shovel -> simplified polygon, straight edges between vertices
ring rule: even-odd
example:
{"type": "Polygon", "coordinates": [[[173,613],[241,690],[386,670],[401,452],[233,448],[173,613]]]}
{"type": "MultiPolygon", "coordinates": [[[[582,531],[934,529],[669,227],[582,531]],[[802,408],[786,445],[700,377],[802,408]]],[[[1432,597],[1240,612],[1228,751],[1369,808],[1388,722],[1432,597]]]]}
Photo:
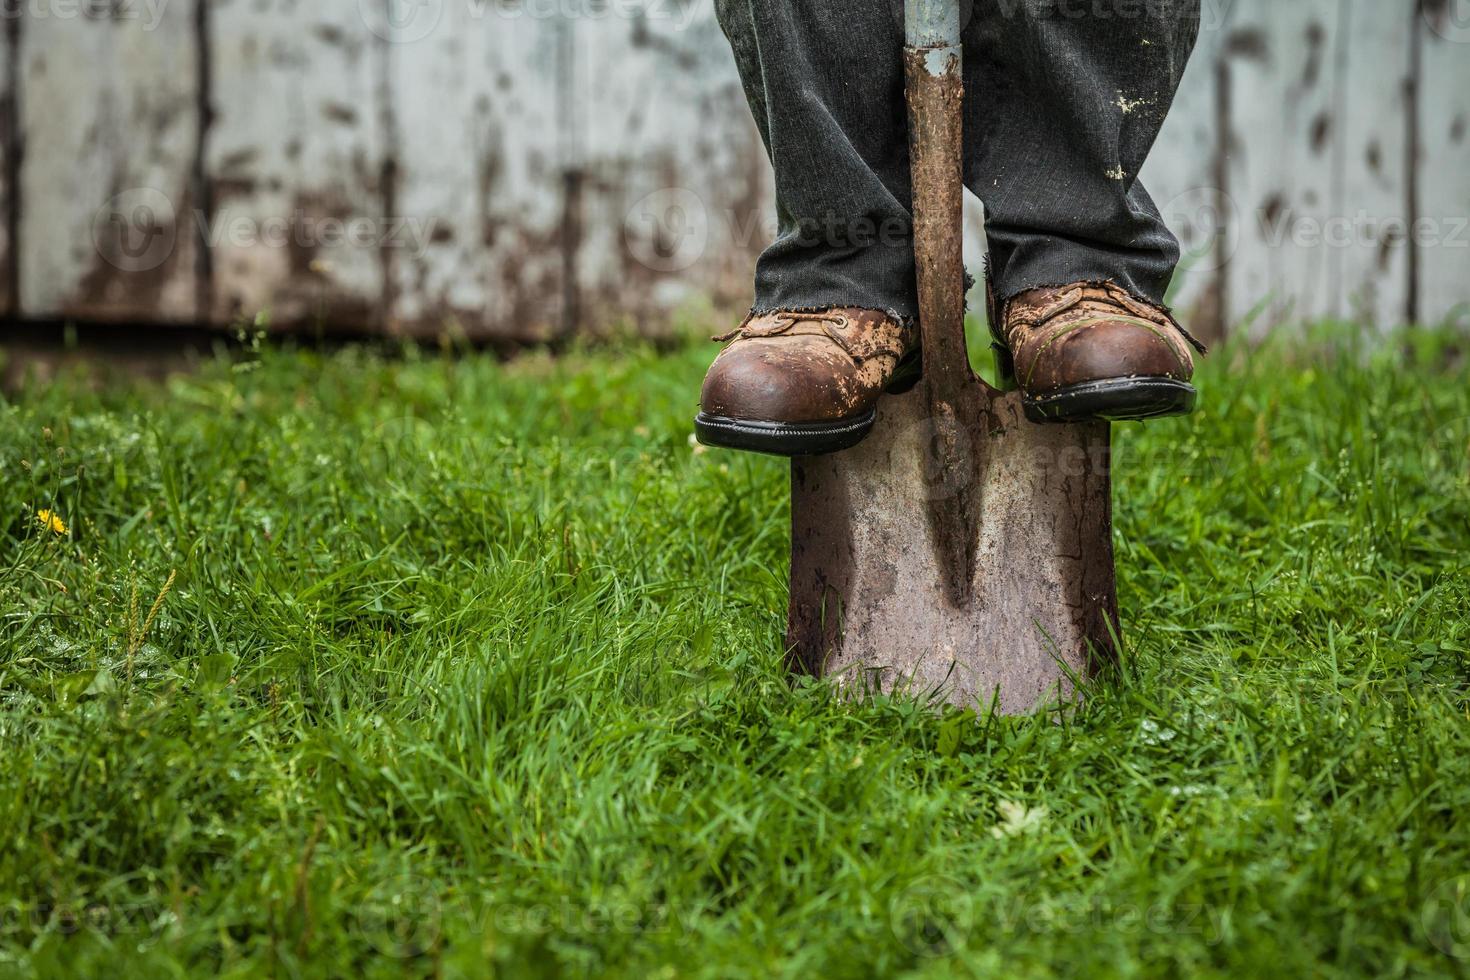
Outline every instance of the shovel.
{"type": "Polygon", "coordinates": [[[914,242],[925,377],[912,391],[882,399],[873,431],[863,443],[842,453],[792,460],[792,555],[787,643],[794,669],[829,677],[850,693],[904,693],[965,708],[1016,714],[1077,698],[1080,684],[1116,653],[1118,627],[1111,531],[1110,432],[1108,422],[1039,425],[1023,419],[1019,393],[990,387],[969,369],[965,340],[962,229],[961,0],[907,0],[905,60],[913,182],[914,242]]]}

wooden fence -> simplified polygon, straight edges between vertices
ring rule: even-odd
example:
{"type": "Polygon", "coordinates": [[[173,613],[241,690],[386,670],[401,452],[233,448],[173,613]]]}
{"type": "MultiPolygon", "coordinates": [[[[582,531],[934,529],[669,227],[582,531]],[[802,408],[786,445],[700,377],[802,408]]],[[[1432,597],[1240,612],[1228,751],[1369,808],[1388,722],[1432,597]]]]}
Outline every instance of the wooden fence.
{"type": "MultiPolygon", "coordinates": [[[[266,310],[274,327],[435,335],[447,328],[488,339],[541,340],[623,319],[652,327],[686,304],[744,305],[754,258],[774,230],[770,175],[708,0],[6,0],[0,67],[0,315],[35,319],[229,326],[266,310]]],[[[1296,317],[1355,317],[1379,327],[1451,317],[1470,297],[1470,0],[1204,0],[1204,28],[1179,99],[1143,178],[1187,248],[1175,303],[1207,335],[1248,318],[1263,327],[1296,317]]],[[[983,250],[977,203],[971,202],[971,247],[983,250]]]]}

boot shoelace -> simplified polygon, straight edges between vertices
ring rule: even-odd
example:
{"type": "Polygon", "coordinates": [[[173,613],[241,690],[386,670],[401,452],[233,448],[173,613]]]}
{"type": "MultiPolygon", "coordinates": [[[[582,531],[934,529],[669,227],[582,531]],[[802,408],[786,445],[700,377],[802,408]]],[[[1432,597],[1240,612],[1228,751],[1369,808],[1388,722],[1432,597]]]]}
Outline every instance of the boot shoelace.
{"type": "Polygon", "coordinates": [[[1207,352],[1207,348],[1164,313],[1134,298],[1125,290],[1110,281],[1099,284],[1081,284],[1070,289],[1050,305],[1032,314],[1018,319],[1017,325],[1037,329],[1043,327],[1057,317],[1074,309],[1086,301],[1105,302],[1122,308],[1140,319],[1158,326],[1170,327],[1176,330],[1195,348],[1202,354],[1207,352]],[[1089,290],[1103,293],[1101,297],[1087,295],[1089,290]]]}
{"type": "Polygon", "coordinates": [[[787,333],[799,323],[811,321],[821,323],[825,332],[845,349],[849,346],[840,331],[850,325],[850,318],[844,313],[822,312],[812,313],[781,312],[770,315],[773,323],[757,326],[753,321],[764,317],[752,317],[733,331],[713,337],[715,341],[722,342],[738,338],[742,339],[772,337],[787,333]]]}
{"type": "MultiPolygon", "coordinates": [[[[737,330],[711,338],[716,341],[728,341],[733,339],[768,338],[786,334],[798,324],[808,322],[818,323],[826,336],[856,362],[861,363],[875,356],[886,355],[899,359],[917,349],[917,338],[912,338],[907,346],[902,339],[884,335],[882,328],[896,325],[892,320],[883,319],[864,330],[849,330],[856,324],[847,313],[830,311],[818,312],[780,312],[749,316],[737,330]],[[751,321],[769,319],[773,322],[756,325],[751,321]]],[[[900,332],[905,329],[901,325],[897,325],[900,332]]]]}

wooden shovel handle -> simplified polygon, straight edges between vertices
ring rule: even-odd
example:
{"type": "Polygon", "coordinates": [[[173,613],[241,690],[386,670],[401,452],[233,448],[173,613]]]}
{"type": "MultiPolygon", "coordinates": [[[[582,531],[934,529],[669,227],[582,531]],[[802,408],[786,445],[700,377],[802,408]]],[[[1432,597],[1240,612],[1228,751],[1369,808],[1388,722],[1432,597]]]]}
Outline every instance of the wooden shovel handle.
{"type": "Polygon", "coordinates": [[[959,0],[908,0],[906,7],[906,36],[905,57],[914,222],[914,245],[925,374],[931,402],[954,404],[981,382],[969,370],[964,333],[963,202],[962,151],[962,60],[959,0]]]}
{"type": "Polygon", "coordinates": [[[971,603],[983,490],[975,455],[982,443],[993,392],[969,369],[964,333],[964,273],[962,247],[962,56],[959,0],[907,0],[905,56],[914,221],[914,244],[924,377],[922,388],[927,405],[926,471],[949,492],[931,495],[924,507],[949,603],[958,610],[971,603]]]}

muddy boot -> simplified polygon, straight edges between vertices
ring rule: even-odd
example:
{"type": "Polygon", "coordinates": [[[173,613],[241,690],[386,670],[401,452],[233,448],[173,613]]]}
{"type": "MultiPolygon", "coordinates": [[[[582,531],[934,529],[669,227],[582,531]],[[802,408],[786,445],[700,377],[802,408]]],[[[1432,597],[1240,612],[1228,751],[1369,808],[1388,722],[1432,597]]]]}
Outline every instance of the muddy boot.
{"type": "Polygon", "coordinates": [[[1195,408],[1197,393],[1191,383],[1194,367],[1191,346],[1203,354],[1206,349],[1181,329],[1166,310],[1140,300],[1111,282],[1103,282],[1034,289],[1019,294],[1004,305],[1002,340],[1010,355],[1017,385],[1023,390],[1025,415],[1035,422],[1068,422],[1092,419],[1135,420],[1187,414],[1195,408]]]}
{"type": "Polygon", "coordinates": [[[705,379],[695,429],[698,440],[705,445],[791,456],[828,454],[854,446],[872,429],[878,398],[885,392],[911,389],[919,375],[916,331],[903,326],[882,311],[840,307],[820,312],[779,311],[751,315],[736,331],[713,339],[730,342],[714,361],[705,379]]]}

